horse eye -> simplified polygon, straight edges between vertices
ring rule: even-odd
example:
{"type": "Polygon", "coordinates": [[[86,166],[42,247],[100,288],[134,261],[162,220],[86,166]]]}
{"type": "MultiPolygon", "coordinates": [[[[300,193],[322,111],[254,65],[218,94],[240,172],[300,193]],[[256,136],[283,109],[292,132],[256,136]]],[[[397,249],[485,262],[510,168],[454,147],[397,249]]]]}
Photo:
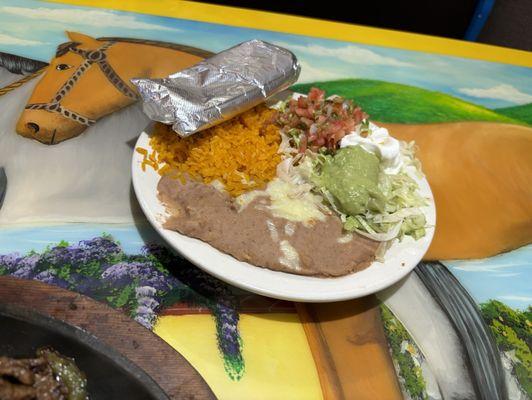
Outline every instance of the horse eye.
{"type": "Polygon", "coordinates": [[[67,64],[58,64],[56,67],[57,70],[61,71],[66,70],[70,68],[71,68],[71,66],[67,64]]]}

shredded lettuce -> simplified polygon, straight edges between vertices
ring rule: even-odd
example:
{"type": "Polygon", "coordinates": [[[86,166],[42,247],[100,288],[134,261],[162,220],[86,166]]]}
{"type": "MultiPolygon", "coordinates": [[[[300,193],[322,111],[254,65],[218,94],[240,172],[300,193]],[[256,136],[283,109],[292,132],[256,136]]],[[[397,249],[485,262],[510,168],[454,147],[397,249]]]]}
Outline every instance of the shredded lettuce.
{"type": "Polygon", "coordinates": [[[269,107],[278,111],[283,112],[285,111],[288,105],[290,98],[285,99],[287,100],[281,100],[269,107]]]}
{"type": "Polygon", "coordinates": [[[302,131],[300,129],[292,128],[287,132],[287,136],[292,140],[294,144],[296,149],[299,148],[301,139],[301,135],[302,131]]]}
{"type": "MultiPolygon", "coordinates": [[[[406,171],[413,170],[417,176],[422,177],[421,164],[415,156],[416,146],[414,142],[401,142],[401,154],[403,162],[403,169],[396,175],[385,174],[382,170],[379,176],[379,188],[384,196],[384,209],[380,211],[374,211],[367,209],[364,214],[356,215],[349,215],[343,212],[333,195],[328,191],[320,178],[322,167],[334,157],[326,151],[313,152],[308,150],[303,154],[293,155],[299,146],[300,130],[292,129],[283,135],[282,153],[289,158],[283,166],[286,171],[278,169],[278,175],[288,177],[296,184],[304,186],[310,185],[314,193],[321,195],[324,201],[324,206],[330,209],[339,216],[346,231],[354,232],[377,241],[386,242],[396,238],[400,240],[405,236],[409,236],[417,240],[423,237],[426,233],[425,229],[427,224],[425,216],[421,208],[428,204],[427,200],[420,195],[418,184],[406,171]]],[[[357,129],[368,129],[369,121],[365,120],[357,129]]],[[[281,109],[287,104],[279,104],[281,109]]]]}

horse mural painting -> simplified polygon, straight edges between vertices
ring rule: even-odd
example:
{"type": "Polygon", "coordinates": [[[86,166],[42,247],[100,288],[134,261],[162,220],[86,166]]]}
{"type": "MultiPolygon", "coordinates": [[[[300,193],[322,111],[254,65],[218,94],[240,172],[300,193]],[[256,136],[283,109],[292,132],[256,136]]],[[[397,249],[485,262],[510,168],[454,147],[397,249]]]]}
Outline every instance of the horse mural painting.
{"type": "MultiPolygon", "coordinates": [[[[136,77],[161,77],[186,67],[209,55],[206,51],[183,46],[129,39],[108,38],[96,39],[77,33],[68,33],[70,42],[59,46],[56,56],[45,69],[41,79],[28,82],[33,75],[25,77],[13,84],[10,76],[6,83],[15,90],[0,99],[0,106],[8,116],[0,125],[0,167],[5,167],[7,180],[0,174],[0,198],[8,180],[5,203],[0,212],[0,223],[83,221],[131,222],[134,205],[130,200],[129,169],[132,142],[148,122],[138,106],[127,107],[135,102],[136,94],[128,79],[136,77]],[[40,143],[57,145],[44,146],[40,143]]],[[[435,193],[439,216],[451,216],[438,224],[433,251],[439,259],[468,258],[471,251],[477,257],[484,257],[517,247],[528,241],[530,225],[519,225],[518,221],[527,220],[529,208],[519,208],[516,215],[500,215],[495,228],[488,225],[494,218],[479,218],[496,213],[496,205],[487,200],[498,198],[482,195],[497,185],[500,193],[526,199],[531,187],[520,183],[530,175],[521,168],[514,180],[506,180],[507,173],[492,150],[477,144],[486,142],[486,130],[471,125],[454,127],[458,135],[468,135],[468,142],[477,152],[455,153],[461,159],[449,164],[449,152],[433,150],[446,148],[437,140],[443,140],[445,132],[430,131],[426,126],[395,126],[391,130],[401,138],[421,142],[420,158],[425,162],[427,177],[435,193]],[[452,183],[458,174],[448,166],[462,165],[466,157],[475,165],[482,159],[483,169],[469,169],[471,186],[465,197],[461,186],[452,183]],[[450,217],[470,215],[473,209],[480,215],[474,223],[459,228],[450,217]],[[503,248],[497,247],[501,234],[508,240],[503,248]],[[487,180],[486,171],[499,173],[487,180]],[[456,247],[458,235],[461,248],[456,247]]],[[[439,301],[437,294],[445,285],[462,288],[443,265],[426,263],[417,275],[412,275],[400,286],[381,294],[381,298],[400,318],[422,348],[433,368],[444,398],[506,398],[499,361],[485,325],[456,320],[465,316],[452,314],[456,306],[439,301]],[[479,343],[486,344],[486,362],[471,363],[478,348],[464,348],[463,338],[469,334],[461,326],[474,326],[479,343]],[[418,317],[421,312],[434,317],[433,326],[439,326],[429,332],[418,317]],[[446,277],[444,284],[441,276],[431,280],[431,272],[437,272],[446,277]],[[485,381],[494,382],[495,387],[482,386],[485,381]],[[446,343],[445,351],[439,349],[441,343],[446,343]]],[[[497,143],[498,149],[519,156],[514,162],[528,165],[525,158],[531,145],[529,128],[505,125],[509,141],[497,143]]],[[[478,312],[473,301],[459,294],[448,296],[462,306],[466,301],[471,307],[469,322],[476,321],[478,312]]],[[[37,76],[44,66],[39,65],[27,71],[37,76]]]]}
{"type": "Polygon", "coordinates": [[[206,51],[190,47],[177,45],[162,47],[160,43],[113,38],[96,39],[79,33],[67,32],[70,42],[59,46],[56,56],[51,62],[38,85],[33,92],[26,107],[17,124],[16,130],[20,135],[35,139],[46,144],[55,144],[80,134],[99,119],[137,101],[137,93],[130,81],[131,78],[164,77],[174,72],[191,66],[210,54],[206,51]]]}
{"type": "Polygon", "coordinates": [[[0,221],[5,224],[32,222],[130,222],[133,215],[141,213],[135,203],[130,201],[131,192],[129,164],[132,142],[149,121],[135,101],[129,79],[133,77],[162,77],[195,63],[212,53],[185,45],[138,39],[112,38],[95,39],[80,33],[68,32],[69,42],[59,45],[55,57],[49,63],[1,53],[0,88],[0,108],[2,112],[0,123],[0,168],[4,168],[7,179],[2,180],[5,194],[4,202],[0,212],[0,221]],[[41,143],[56,145],[45,147],[41,143]],[[79,136],[86,130],[88,134],[79,136]],[[112,115],[111,119],[102,117],[112,115]]]}

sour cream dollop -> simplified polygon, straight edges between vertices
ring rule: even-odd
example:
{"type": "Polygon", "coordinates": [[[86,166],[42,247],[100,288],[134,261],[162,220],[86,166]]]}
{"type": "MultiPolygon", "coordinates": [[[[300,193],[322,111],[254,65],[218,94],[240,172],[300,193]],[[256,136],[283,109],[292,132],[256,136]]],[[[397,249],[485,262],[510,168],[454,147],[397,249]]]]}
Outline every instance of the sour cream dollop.
{"type": "Polygon", "coordinates": [[[365,150],[376,155],[380,158],[384,172],[387,174],[397,174],[400,170],[403,164],[400,149],[400,142],[391,136],[386,128],[380,127],[370,122],[369,125],[369,130],[366,137],[361,136],[359,130],[353,132],[343,137],[340,142],[340,148],[359,145],[365,150]]]}

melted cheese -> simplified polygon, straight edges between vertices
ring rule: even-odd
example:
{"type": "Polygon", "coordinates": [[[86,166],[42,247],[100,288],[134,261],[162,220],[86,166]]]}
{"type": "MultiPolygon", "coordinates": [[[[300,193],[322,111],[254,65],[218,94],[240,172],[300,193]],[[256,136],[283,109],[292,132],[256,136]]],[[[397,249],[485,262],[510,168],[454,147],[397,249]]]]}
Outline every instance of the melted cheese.
{"type": "Polygon", "coordinates": [[[283,256],[279,258],[279,262],[289,268],[295,270],[300,270],[300,262],[299,255],[296,249],[286,240],[282,240],[280,243],[280,249],[283,254],[283,256]]]}
{"type": "Polygon", "coordinates": [[[309,192],[297,193],[297,186],[276,178],[269,183],[266,189],[271,201],[270,210],[275,217],[284,218],[290,221],[299,222],[307,222],[315,220],[323,221],[327,217],[321,212],[319,207],[322,201],[321,197],[309,192]]]}

